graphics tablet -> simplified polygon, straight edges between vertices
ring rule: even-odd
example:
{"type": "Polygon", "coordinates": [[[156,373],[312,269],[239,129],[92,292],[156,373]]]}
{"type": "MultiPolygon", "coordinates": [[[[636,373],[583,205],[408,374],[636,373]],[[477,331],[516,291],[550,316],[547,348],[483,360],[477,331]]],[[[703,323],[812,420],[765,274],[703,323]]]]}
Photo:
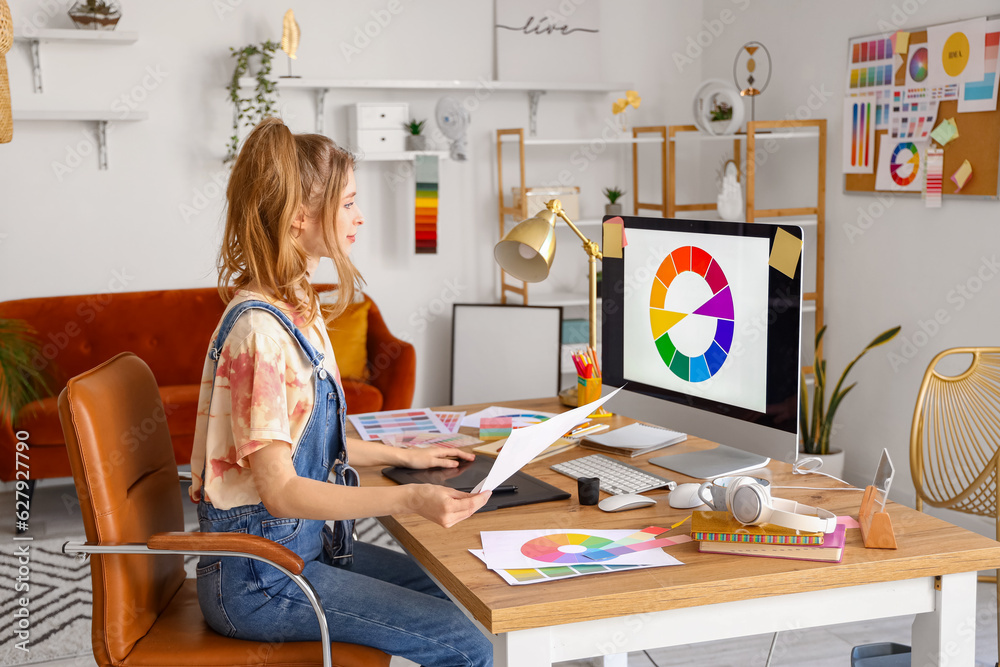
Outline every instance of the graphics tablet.
{"type": "MultiPolygon", "coordinates": [[[[382,474],[400,484],[413,483],[430,483],[463,490],[473,488],[486,477],[496,459],[487,457],[477,457],[474,461],[461,463],[457,468],[414,469],[398,467],[383,468],[382,474]]],[[[558,500],[568,499],[570,494],[525,473],[520,471],[504,481],[503,485],[515,485],[518,491],[508,492],[495,491],[489,501],[478,512],[489,511],[501,508],[558,500]]]]}

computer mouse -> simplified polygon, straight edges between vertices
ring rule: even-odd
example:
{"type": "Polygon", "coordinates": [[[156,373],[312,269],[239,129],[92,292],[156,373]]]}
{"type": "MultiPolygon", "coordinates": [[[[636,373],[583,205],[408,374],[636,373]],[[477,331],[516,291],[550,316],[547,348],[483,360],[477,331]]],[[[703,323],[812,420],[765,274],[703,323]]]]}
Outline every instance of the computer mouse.
{"type": "Polygon", "coordinates": [[[704,505],[704,503],[698,494],[699,489],[701,485],[696,483],[682,483],[669,493],[668,499],[668,503],[671,508],[682,509],[690,509],[704,505]]]}
{"type": "Polygon", "coordinates": [[[598,507],[602,510],[608,512],[617,512],[640,508],[656,504],[657,501],[653,498],[636,494],[623,494],[608,497],[598,503],[598,507]]]}

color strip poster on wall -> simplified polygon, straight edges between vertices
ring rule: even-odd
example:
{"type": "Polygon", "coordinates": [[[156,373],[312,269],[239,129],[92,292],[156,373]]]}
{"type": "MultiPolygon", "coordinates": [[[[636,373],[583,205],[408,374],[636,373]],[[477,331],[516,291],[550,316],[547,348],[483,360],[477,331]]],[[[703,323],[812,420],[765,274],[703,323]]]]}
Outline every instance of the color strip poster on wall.
{"type": "Polygon", "coordinates": [[[846,90],[848,97],[875,95],[874,119],[875,129],[883,129],[888,125],[889,109],[892,98],[893,74],[893,38],[871,38],[850,39],[848,49],[848,61],[846,90]]]}
{"type": "Polygon", "coordinates": [[[415,205],[415,252],[419,254],[436,254],[437,250],[438,191],[439,179],[439,168],[438,157],[433,155],[415,155],[416,188],[415,205]]]}
{"type": "Polygon", "coordinates": [[[1000,81],[1000,68],[998,68],[998,59],[1000,59],[1000,20],[994,20],[986,22],[984,41],[984,75],[982,79],[977,81],[970,81],[965,83],[958,103],[958,113],[993,111],[997,108],[998,88],[1000,81]]]}
{"type": "Polygon", "coordinates": [[[843,157],[843,169],[845,173],[872,173],[876,157],[874,140],[875,132],[875,114],[876,100],[874,95],[869,94],[864,96],[848,97],[844,100],[843,157]]]}

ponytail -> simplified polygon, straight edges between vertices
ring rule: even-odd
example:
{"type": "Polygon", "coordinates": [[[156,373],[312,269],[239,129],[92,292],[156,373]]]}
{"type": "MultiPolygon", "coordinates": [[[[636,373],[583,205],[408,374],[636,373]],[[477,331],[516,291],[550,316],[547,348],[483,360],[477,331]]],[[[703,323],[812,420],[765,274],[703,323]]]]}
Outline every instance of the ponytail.
{"type": "Polygon", "coordinates": [[[234,290],[254,285],[286,302],[311,325],[318,313],[316,292],[307,279],[307,254],[291,233],[293,221],[303,206],[321,221],[324,239],[331,250],[339,281],[338,301],[328,313],[330,320],[340,314],[354,298],[356,286],[364,282],[360,274],[340,247],[334,234],[341,193],[347,182],[347,170],[354,167],[354,157],[322,134],[293,135],[279,118],[265,118],[250,132],[236,159],[228,184],[226,225],[218,262],[220,295],[227,303],[234,290]]]}

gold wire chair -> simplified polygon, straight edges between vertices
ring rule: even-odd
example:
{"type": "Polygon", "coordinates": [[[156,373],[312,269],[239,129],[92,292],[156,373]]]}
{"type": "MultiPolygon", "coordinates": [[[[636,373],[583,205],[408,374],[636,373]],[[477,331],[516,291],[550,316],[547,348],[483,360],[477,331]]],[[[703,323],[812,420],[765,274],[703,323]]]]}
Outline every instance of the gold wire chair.
{"type": "MultiPolygon", "coordinates": [[[[1000,516],[997,512],[997,494],[1000,465],[1000,347],[966,347],[948,349],[938,354],[930,363],[924,375],[917,400],[911,429],[910,452],[911,473],[916,491],[916,509],[922,512],[924,504],[992,518],[996,522],[996,538],[1000,541],[1000,516]],[[972,359],[968,368],[957,375],[946,376],[934,369],[946,356],[971,353],[972,359]]],[[[980,577],[980,581],[996,582],[1000,600],[1000,579],[994,577],[980,577]]]]}

